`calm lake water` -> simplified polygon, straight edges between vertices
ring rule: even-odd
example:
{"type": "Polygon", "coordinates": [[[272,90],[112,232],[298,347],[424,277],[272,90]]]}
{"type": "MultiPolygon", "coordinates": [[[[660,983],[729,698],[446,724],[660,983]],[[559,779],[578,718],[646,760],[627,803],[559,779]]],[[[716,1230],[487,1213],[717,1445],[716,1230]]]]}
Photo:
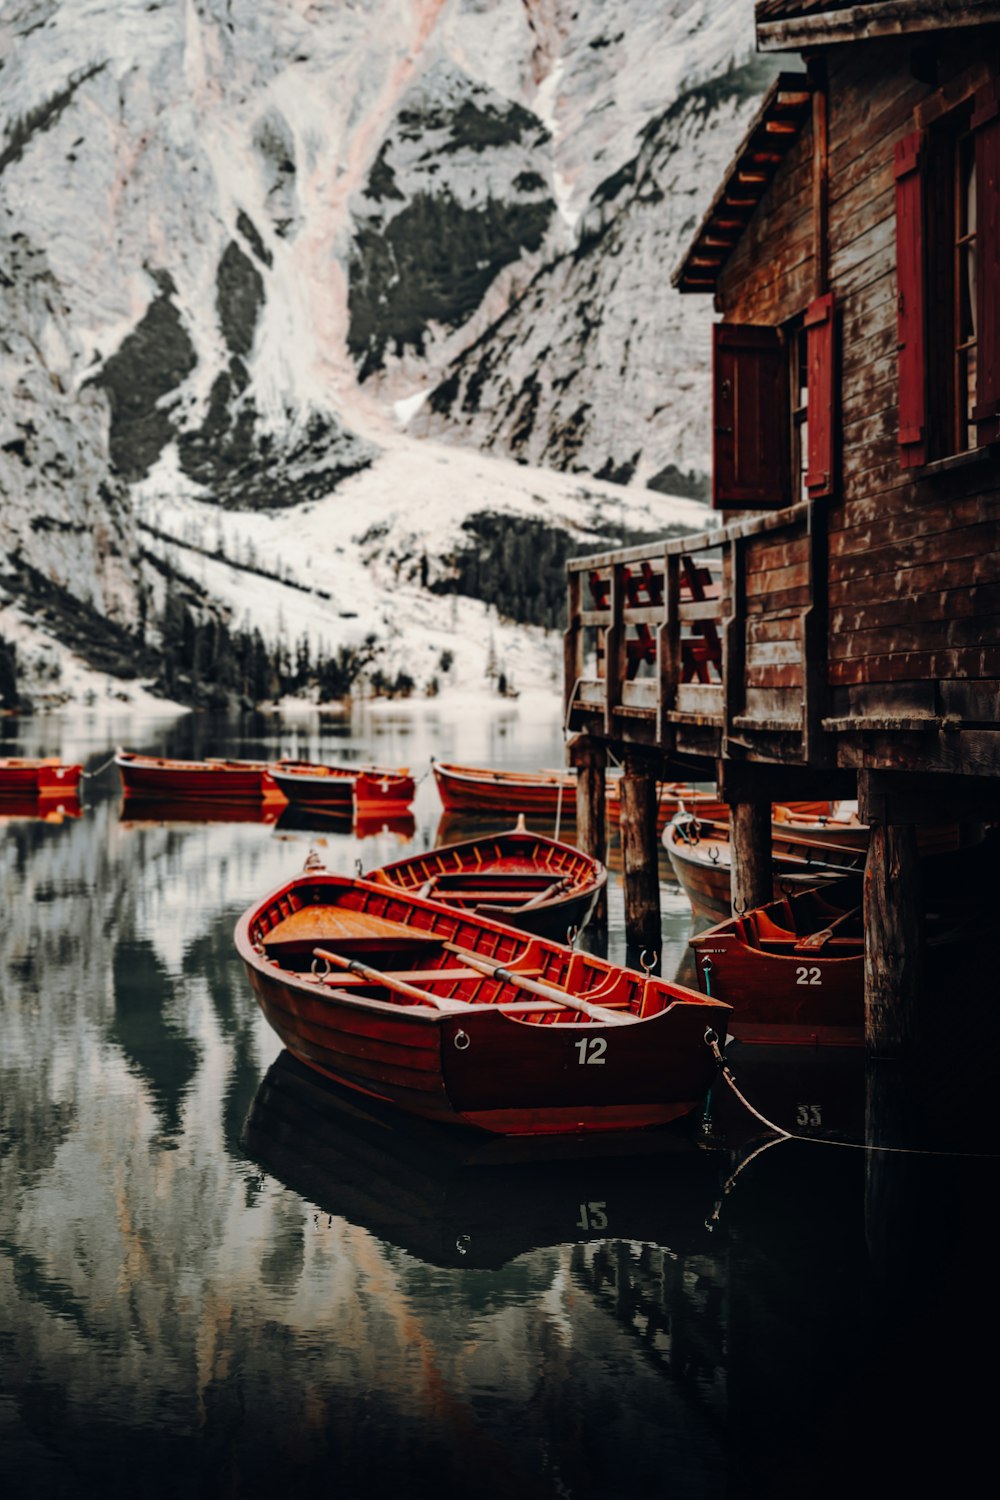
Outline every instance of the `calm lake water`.
{"type": "MultiPolygon", "coordinates": [[[[438,840],[441,818],[429,757],[524,768],[563,763],[561,729],[510,706],[452,725],[443,710],[304,719],[0,719],[0,754],[60,753],[98,772],[116,745],[161,753],[375,760],[408,765],[420,779],[412,826],[358,836],[273,822],[200,822],[130,817],[113,766],[85,782],[79,817],[0,816],[0,1483],[6,1496],[256,1497],[305,1492],[353,1497],[793,1497],[890,1494],[934,1481],[957,1493],[988,1465],[997,1320],[991,1264],[998,1165],[977,1135],[965,1156],[866,1152],[864,1062],[854,1054],[732,1057],[739,1085],[762,1114],[811,1140],[779,1141],[718,1084],[709,1122],[600,1144],[466,1142],[345,1100],[294,1065],[261,1018],[233,949],[232,929],[244,906],[300,867],[313,846],[336,871],[370,868],[438,840]]],[[[690,912],[663,863],[664,973],[683,972],[690,912]]],[[[612,848],[609,954],[624,959],[619,856],[612,848]]]]}

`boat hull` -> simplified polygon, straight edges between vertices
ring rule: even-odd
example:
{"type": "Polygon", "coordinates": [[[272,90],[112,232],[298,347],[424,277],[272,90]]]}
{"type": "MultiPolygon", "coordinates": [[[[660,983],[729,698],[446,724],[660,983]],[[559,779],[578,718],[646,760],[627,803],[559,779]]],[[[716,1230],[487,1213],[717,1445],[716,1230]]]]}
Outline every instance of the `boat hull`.
{"type": "Polygon", "coordinates": [[[350,814],[355,811],[369,818],[380,812],[389,817],[404,814],[412,803],[415,792],[415,782],[409,774],[375,769],[281,763],[271,767],[271,773],[278,788],[291,804],[319,812],[350,814]]]}
{"type": "Polygon", "coordinates": [[[115,757],[126,796],[176,803],[212,804],[274,801],[279,804],[284,800],[276,788],[265,763],[213,761],[183,761],[121,753],[115,757]]]}
{"type": "Polygon", "coordinates": [[[66,765],[54,759],[0,758],[0,799],[34,797],[40,799],[69,798],[77,795],[83,768],[79,765],[66,765]]]}
{"type": "Polygon", "coordinates": [[[703,1100],[716,1068],[704,1035],[709,1028],[723,1035],[729,1008],[692,990],[617,968],[600,959],[367,882],[315,872],[289,882],[244,914],[236,929],[236,944],[258,1003],[272,1028],[292,1054],[337,1083],[427,1119],[513,1136],[632,1129],[664,1124],[691,1112],[703,1100]],[[313,975],[303,967],[317,947],[359,954],[376,968],[417,952],[447,967],[443,946],[448,941],[495,964],[523,966],[552,985],[563,979],[573,994],[598,994],[637,1009],[634,1017],[624,1008],[607,1023],[559,1006],[542,1006],[514,982],[483,978],[451,958],[452,979],[444,974],[447,1009],[389,999],[379,986],[348,990],[349,980],[313,975]],[[385,959],[385,942],[392,944],[392,960],[385,959]]]}

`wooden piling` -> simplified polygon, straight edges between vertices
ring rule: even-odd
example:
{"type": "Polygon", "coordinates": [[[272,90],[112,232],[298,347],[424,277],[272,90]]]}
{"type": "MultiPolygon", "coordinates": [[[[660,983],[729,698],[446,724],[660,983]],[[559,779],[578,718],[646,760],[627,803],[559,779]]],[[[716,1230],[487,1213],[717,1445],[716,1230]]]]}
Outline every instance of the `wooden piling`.
{"type": "Polygon", "coordinates": [[[871,822],[864,881],[865,989],[866,1045],[870,1054],[885,1057],[899,1057],[911,1053],[914,1044],[921,985],[923,930],[919,859],[915,826],[871,822]]]}
{"type": "Polygon", "coordinates": [[[658,860],[657,797],[658,792],[656,771],[650,760],[639,752],[626,749],[621,791],[620,829],[622,842],[626,940],[627,947],[634,952],[660,955],[662,940],[658,860]]]}
{"type": "Polygon", "coordinates": [[[733,912],[740,914],[770,902],[773,898],[772,846],[771,833],[771,803],[762,801],[742,801],[731,804],[731,862],[730,885],[733,912]]]}
{"type": "MultiPolygon", "coordinates": [[[[569,758],[577,772],[576,791],[577,845],[587,854],[607,865],[607,819],[606,776],[607,750],[602,742],[582,736],[571,742],[569,758]]],[[[603,887],[588,924],[593,929],[606,932],[608,915],[606,887],[603,887]]]]}

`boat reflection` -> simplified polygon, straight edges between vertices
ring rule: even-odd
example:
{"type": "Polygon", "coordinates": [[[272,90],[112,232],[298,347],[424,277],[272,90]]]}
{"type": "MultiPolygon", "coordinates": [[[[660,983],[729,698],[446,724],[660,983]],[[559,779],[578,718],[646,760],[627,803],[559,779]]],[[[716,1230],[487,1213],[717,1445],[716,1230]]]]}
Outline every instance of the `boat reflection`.
{"type": "Polygon", "coordinates": [[[160,825],[176,823],[240,823],[275,824],[284,804],[264,801],[227,802],[206,798],[150,798],[132,794],[124,794],[118,818],[125,827],[160,825]]]}
{"type": "Polygon", "coordinates": [[[702,1150],[693,1132],[669,1128],[597,1137],[503,1139],[437,1127],[341,1090],[284,1051],[268,1070],[248,1115],[242,1143],[249,1158],[330,1216],[343,1218],[432,1265],[497,1269],[530,1249],[610,1239],[648,1241],[679,1251],[708,1246],[723,1167],[714,1155],[702,1150]]]}
{"type": "Polygon", "coordinates": [[[330,833],[355,836],[359,838],[374,837],[384,832],[395,834],[403,841],[412,840],[416,831],[416,822],[413,814],[409,812],[390,815],[377,811],[369,813],[355,812],[349,807],[344,812],[315,809],[302,804],[289,804],[281,808],[276,825],[280,831],[330,833]]]}
{"type": "Polygon", "coordinates": [[[51,795],[3,794],[0,798],[0,825],[13,820],[37,820],[56,825],[67,819],[76,819],[82,816],[84,809],[75,793],[55,801],[51,795]]]}

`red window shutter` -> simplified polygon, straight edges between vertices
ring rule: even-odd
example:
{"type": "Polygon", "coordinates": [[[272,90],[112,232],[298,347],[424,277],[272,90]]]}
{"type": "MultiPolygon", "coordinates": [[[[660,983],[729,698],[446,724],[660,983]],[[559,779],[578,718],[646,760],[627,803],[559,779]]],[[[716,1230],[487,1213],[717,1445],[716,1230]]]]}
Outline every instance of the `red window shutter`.
{"type": "Polygon", "coordinates": [[[976,388],[973,416],[977,426],[978,442],[983,445],[1000,441],[1000,81],[993,80],[977,92],[971,127],[975,135],[977,214],[976,253],[976,335],[977,339],[976,388]]]}
{"type": "Polygon", "coordinates": [[[713,332],[713,506],[717,509],[775,509],[790,503],[789,416],[787,353],[777,328],[746,325],[715,324],[713,332]]]}
{"type": "Polygon", "coordinates": [[[834,486],[835,421],[835,310],[833,293],[828,293],[812,303],[805,314],[804,322],[807,332],[808,396],[808,459],[805,484],[811,498],[816,498],[832,495],[834,486]]]}
{"type": "Polygon", "coordinates": [[[927,462],[926,346],[923,205],[924,196],[922,134],[918,131],[897,142],[895,153],[899,417],[899,443],[902,467],[918,466],[927,462]]]}

